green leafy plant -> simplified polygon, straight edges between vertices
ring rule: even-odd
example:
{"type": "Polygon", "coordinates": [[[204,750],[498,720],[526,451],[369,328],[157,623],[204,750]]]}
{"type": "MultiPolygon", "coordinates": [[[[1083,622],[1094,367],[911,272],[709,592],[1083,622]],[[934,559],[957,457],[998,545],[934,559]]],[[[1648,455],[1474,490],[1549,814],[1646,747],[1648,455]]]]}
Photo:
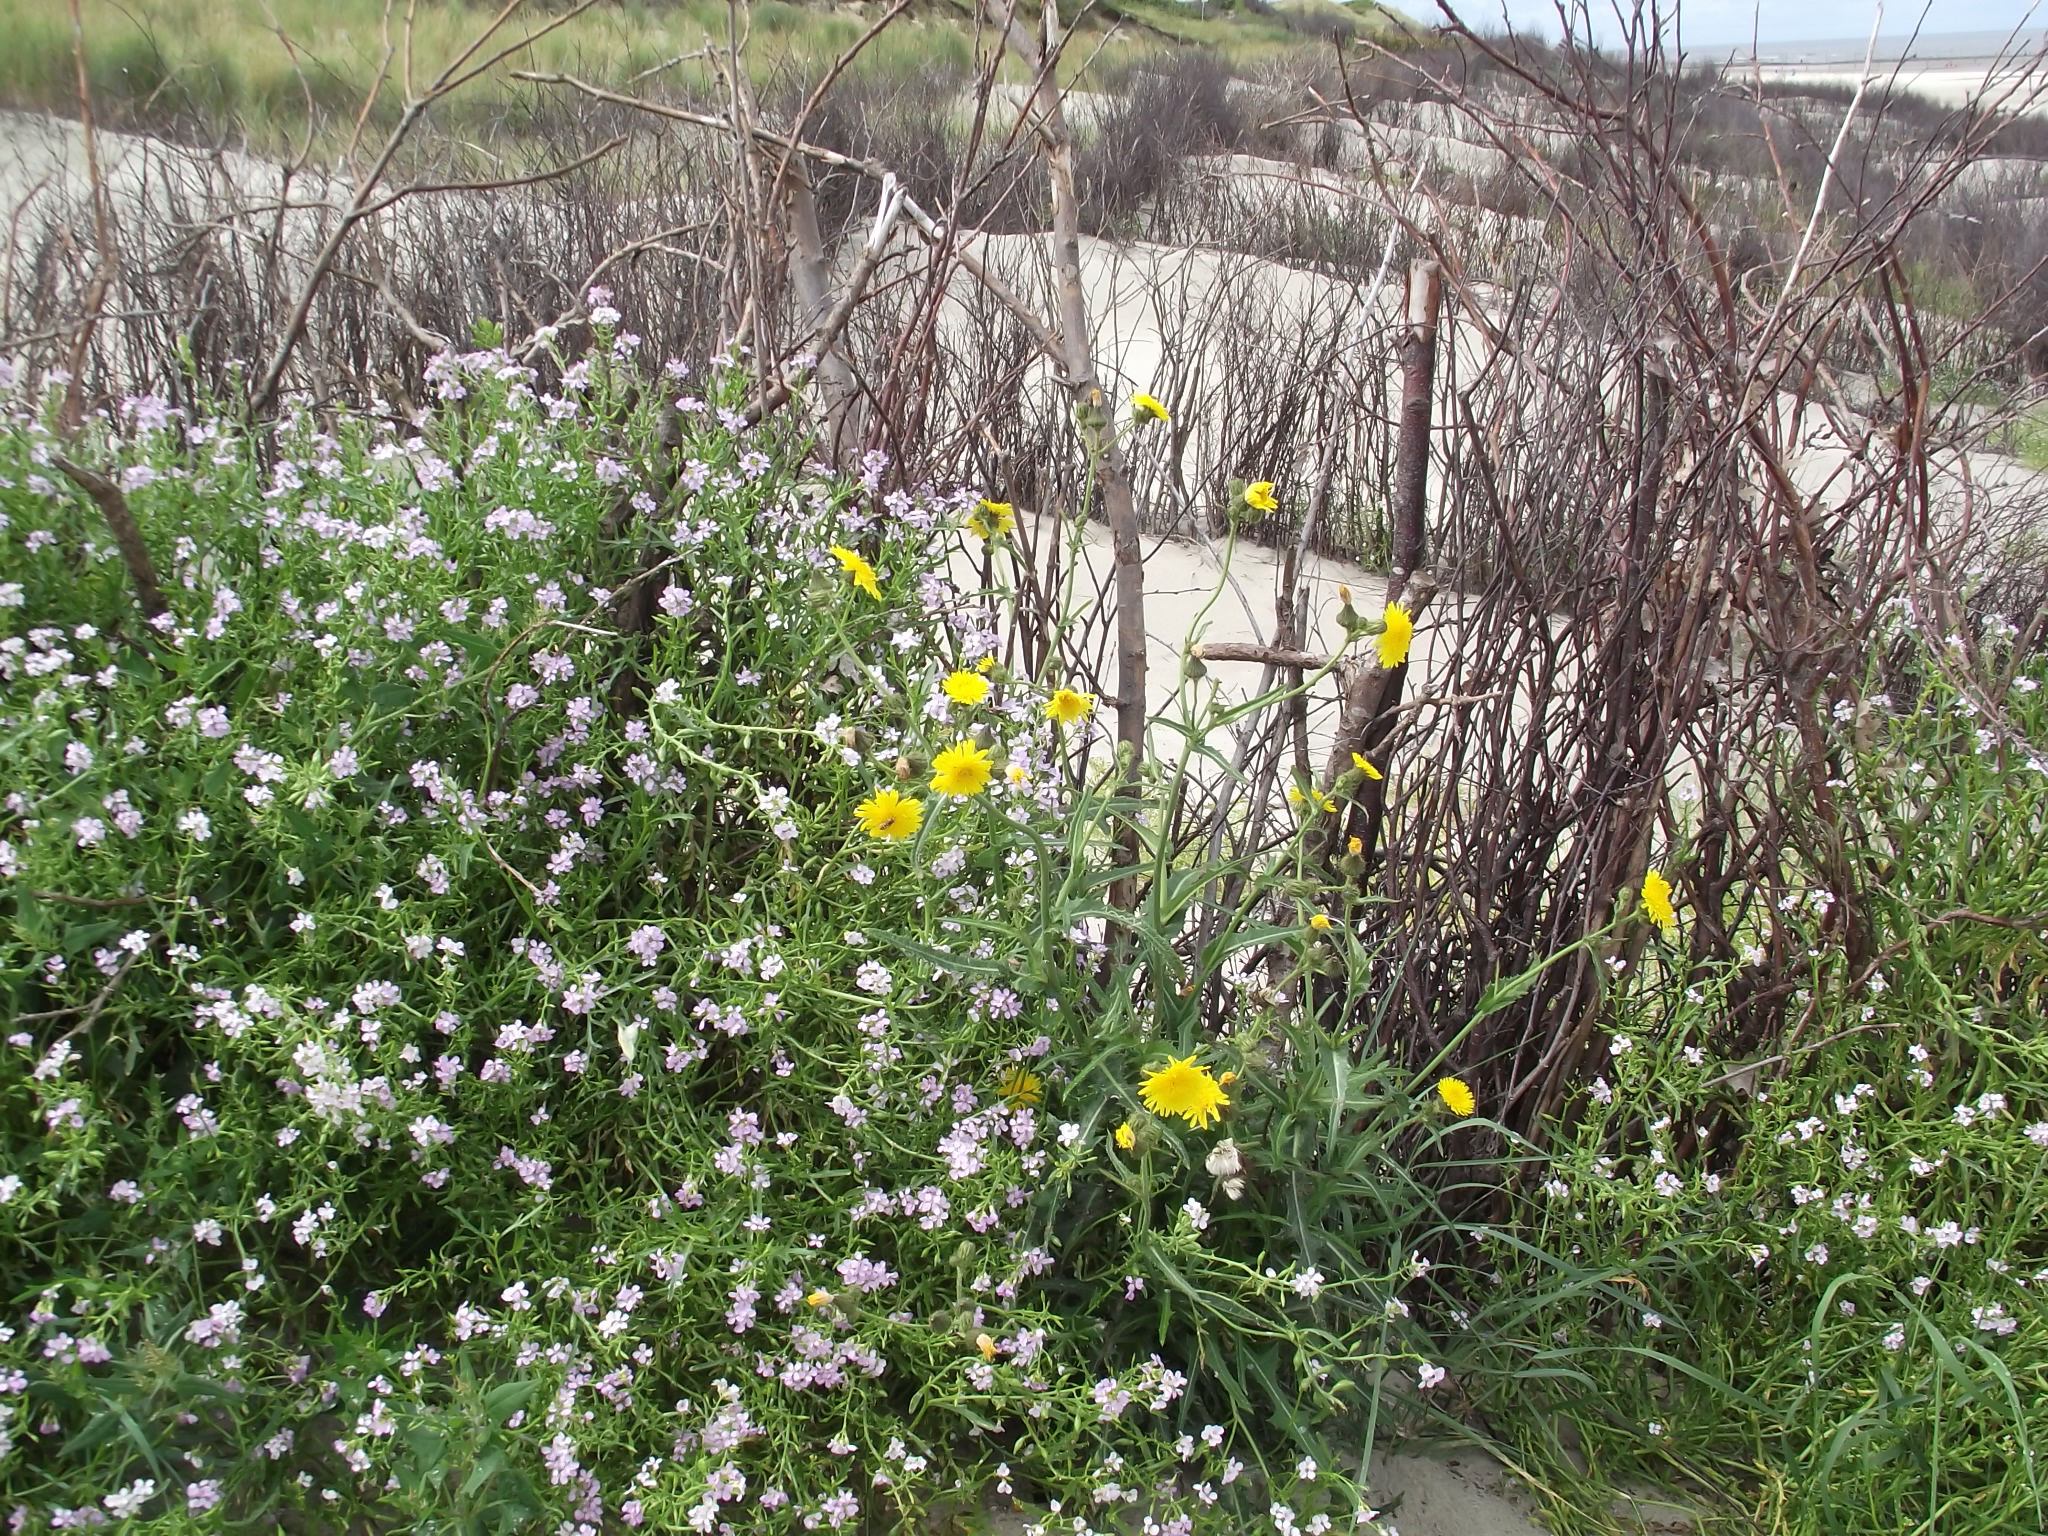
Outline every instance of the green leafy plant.
{"type": "MultiPolygon", "coordinates": [[[[1478,1375],[1482,1406],[1530,1466],[1546,1467],[1566,1529],[1610,1529],[1614,1491],[1645,1479],[1711,1492],[1781,1529],[1839,1536],[1876,1529],[1935,1532],[2035,1529],[2043,1523],[2041,1386],[2048,1363],[2034,1292],[2048,1277],[2040,1235],[2048,1160],[2048,1061],[2035,1027],[2042,976],[2044,769],[2038,663],[2019,665],[1993,716],[1974,686],[1959,690],[1952,643],[1925,640],[1900,620],[1887,697],[1874,676],[1860,705],[1837,710],[1845,783],[1876,835],[1863,895],[1871,956],[1852,967],[1830,918],[1839,898],[1816,881],[1787,900],[1810,972],[1790,998],[1787,1037],[1756,1059],[1717,1060],[1712,1045],[1749,992],[1760,947],[1733,969],[1688,970],[1668,945],[1623,979],[1605,1062],[1573,1108],[1552,1168],[1523,1181],[1522,1199],[1488,1244],[1504,1283],[1470,1321],[1493,1371],[1478,1375]]],[[[2004,668],[2012,632],[1993,620],[1982,640],[2004,668]]]]}
{"type": "Polygon", "coordinates": [[[18,397],[0,444],[7,537],[0,702],[13,767],[0,850],[11,1024],[0,1070],[0,1277],[27,1314],[0,1344],[1,1486],[32,1524],[376,1521],[432,1531],[896,1524],[950,1500],[1033,1499],[1106,1527],[1131,1502],[1174,1532],[1277,1507],[1312,1532],[1361,1519],[1356,1464],[1392,1362],[1438,1371],[1400,1296],[1440,1221],[1429,1186],[1450,1119],[1439,1102],[1290,1004],[1275,978],[1341,960],[1350,935],[1291,919],[1252,868],[1240,911],[1193,954],[1188,918],[1215,871],[1178,869],[1160,847],[1141,912],[1110,909],[1112,827],[1149,807],[1103,785],[1090,699],[997,668],[988,602],[947,575],[976,496],[882,491],[882,462],[847,480],[807,465],[802,443],[744,424],[740,376],[643,378],[625,340],[539,375],[479,337],[480,350],[434,363],[440,406],[414,429],[297,413],[261,445],[225,421],[135,399],[92,440],[161,558],[170,612],[145,622],[92,504],[51,473],[40,401],[18,397]],[[1229,1075],[1226,1112],[1188,1124],[1145,1111],[1142,1087],[1170,1055],[1229,1075]],[[1239,1002],[1229,1036],[1205,1040],[1187,998],[1219,972],[1239,1002]]]}

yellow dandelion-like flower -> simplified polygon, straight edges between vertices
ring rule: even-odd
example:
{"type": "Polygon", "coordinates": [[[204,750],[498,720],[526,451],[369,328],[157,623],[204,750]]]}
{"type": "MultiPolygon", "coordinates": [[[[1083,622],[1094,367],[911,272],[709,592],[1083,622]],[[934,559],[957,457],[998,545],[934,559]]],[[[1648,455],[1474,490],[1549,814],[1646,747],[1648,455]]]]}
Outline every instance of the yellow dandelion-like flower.
{"type": "Polygon", "coordinates": [[[1323,931],[1329,930],[1334,926],[1331,918],[1326,913],[1318,912],[1309,917],[1308,925],[1312,930],[1323,931]]]}
{"type": "Polygon", "coordinates": [[[1384,774],[1360,753],[1354,752],[1352,756],[1353,765],[1369,780],[1378,781],[1383,780],[1384,774]]]}
{"type": "Polygon", "coordinates": [[[855,807],[855,817],[862,830],[873,838],[890,841],[901,840],[915,834],[921,824],[922,806],[918,800],[903,795],[894,788],[885,788],[878,791],[855,807]]]}
{"type": "Polygon", "coordinates": [[[955,670],[944,679],[942,687],[947,697],[956,703],[965,706],[977,705],[987,698],[991,687],[987,677],[976,671],[955,670]]]}
{"type": "Polygon", "coordinates": [[[938,753],[933,761],[934,773],[929,785],[934,792],[956,798],[967,798],[980,793],[987,787],[991,774],[991,758],[989,752],[964,739],[938,753]]]}
{"type": "Polygon", "coordinates": [[[807,1304],[814,1309],[821,1308],[831,1303],[833,1299],[831,1294],[822,1290],[815,1290],[807,1295],[805,1299],[807,1304]]]}
{"type": "Polygon", "coordinates": [[[1166,1065],[1146,1073],[1140,1083],[1140,1102],[1155,1115],[1179,1117],[1198,1129],[1205,1129],[1230,1102],[1221,1085],[1205,1066],[1199,1065],[1192,1056],[1181,1059],[1169,1058],[1166,1065]]]}
{"type": "Polygon", "coordinates": [[[1290,785],[1286,792],[1286,798],[1291,805],[1299,807],[1307,803],[1307,797],[1298,785],[1290,785]]]}
{"type": "Polygon", "coordinates": [[[1163,422],[1169,421],[1170,417],[1166,407],[1158,399],[1147,393],[1140,392],[1133,396],[1132,403],[1133,420],[1141,422],[1147,418],[1163,422]]]}
{"type": "Polygon", "coordinates": [[[1041,1101],[1043,1085],[1040,1077],[1021,1065],[1013,1065],[1002,1074],[998,1086],[998,1093],[1012,1109],[1036,1106],[1041,1101]]]}
{"type": "Polygon", "coordinates": [[[1645,874],[1641,889],[1643,908],[1652,923],[1667,937],[1676,932],[1677,920],[1672,900],[1673,888],[1668,879],[1659,871],[1652,869],[1645,874]]]}
{"type": "Polygon", "coordinates": [[[1045,707],[1045,713],[1048,718],[1065,727],[1072,727],[1092,714],[1096,703],[1095,696],[1065,687],[1060,687],[1053,692],[1045,707]]]}
{"type": "Polygon", "coordinates": [[[1391,603],[1386,608],[1383,621],[1385,625],[1378,642],[1378,657],[1380,668],[1388,670],[1400,666],[1407,660],[1414,629],[1412,616],[1405,607],[1398,603],[1391,603]]]}
{"type": "Polygon", "coordinates": [[[1277,511],[1279,504],[1274,494],[1275,484],[1269,481],[1259,481],[1248,485],[1243,496],[1247,506],[1262,513],[1271,513],[1277,511]]]}
{"type": "Polygon", "coordinates": [[[978,1350],[985,1361],[993,1362],[997,1356],[998,1348],[995,1340],[985,1332],[977,1335],[975,1342],[978,1350]]]}
{"type": "Polygon", "coordinates": [[[1311,798],[1319,810],[1325,813],[1334,812],[1337,807],[1336,802],[1317,787],[1311,786],[1309,793],[1311,798]]]}
{"type": "Polygon", "coordinates": [[[1436,1084],[1436,1092],[1443,1103],[1452,1113],[1460,1117],[1472,1116],[1476,1107],[1476,1097],[1470,1086],[1458,1077],[1445,1077],[1436,1084]]]}
{"type": "Polygon", "coordinates": [[[1362,855],[1363,849],[1363,841],[1361,836],[1353,835],[1348,838],[1348,850],[1351,855],[1356,856],[1362,855]]]}
{"type": "Polygon", "coordinates": [[[1015,525],[1014,509],[1011,503],[982,499],[973,513],[969,514],[964,524],[966,529],[985,541],[999,537],[1009,532],[1015,525]]]}
{"type": "Polygon", "coordinates": [[[1135,1130],[1127,1119],[1116,1128],[1112,1136],[1115,1144],[1120,1150],[1127,1151],[1133,1150],[1135,1146],[1135,1130]]]}
{"type": "Polygon", "coordinates": [[[878,601],[882,598],[874,569],[865,558],[855,551],[839,545],[830,546],[829,552],[837,559],[856,587],[878,601]]]}

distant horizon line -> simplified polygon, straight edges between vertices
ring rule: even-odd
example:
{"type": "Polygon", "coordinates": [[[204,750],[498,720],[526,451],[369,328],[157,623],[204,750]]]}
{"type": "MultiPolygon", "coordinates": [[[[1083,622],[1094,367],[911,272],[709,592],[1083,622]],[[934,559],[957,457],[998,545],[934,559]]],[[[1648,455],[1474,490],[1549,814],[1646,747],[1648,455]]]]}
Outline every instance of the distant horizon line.
{"type": "Polygon", "coordinates": [[[1755,50],[1758,58],[1790,52],[1825,53],[1830,57],[1860,60],[1868,48],[1876,60],[1895,62],[1901,59],[1926,60],[1980,58],[2005,50],[2025,52],[2039,48],[2048,35],[2048,27],[1879,33],[1873,46],[1869,34],[1756,41],[1747,38],[1734,41],[1685,42],[1685,48],[1755,50]]]}
{"type": "MultiPolygon", "coordinates": [[[[1994,55],[2007,46],[2028,52],[2048,42],[2048,24],[2009,28],[1921,29],[1916,32],[1881,32],[1876,39],[1873,61],[1928,60],[1974,60],[1994,55]]],[[[1752,49],[1759,60],[1785,62],[1775,57],[1788,52],[1824,54],[1826,62],[1841,59],[1858,62],[1872,43],[1869,32],[1756,40],[1753,36],[1729,36],[1718,32],[1703,40],[1687,35],[1681,45],[1688,52],[1726,52],[1748,59],[1752,49]]],[[[1481,33],[1498,35],[1507,30],[1498,18],[1481,22],[1467,14],[1481,33]]],[[[1516,35],[1555,41],[1548,28],[1516,26],[1516,35]]],[[[1335,0],[1339,4],[1375,4],[1378,0],[1335,0]]],[[[1612,44],[1596,37],[1595,45],[1604,48],[1612,44]]]]}
{"type": "MultiPolygon", "coordinates": [[[[2048,45],[2048,29],[2036,28],[2021,32],[1990,30],[1880,35],[1873,48],[1869,35],[1771,40],[1711,38],[1705,41],[1686,36],[1680,45],[1685,54],[1770,63],[1860,63],[1869,49],[1873,64],[1979,62],[2001,55],[2021,59],[2048,45]]],[[[1544,32],[1516,27],[1515,35],[1555,44],[1557,39],[1544,32]]],[[[1477,28],[1482,35],[1503,36],[1507,29],[1493,26],[1477,28]]],[[[1615,40],[1596,37],[1594,46],[1604,51],[1615,46],[1615,40]]]]}

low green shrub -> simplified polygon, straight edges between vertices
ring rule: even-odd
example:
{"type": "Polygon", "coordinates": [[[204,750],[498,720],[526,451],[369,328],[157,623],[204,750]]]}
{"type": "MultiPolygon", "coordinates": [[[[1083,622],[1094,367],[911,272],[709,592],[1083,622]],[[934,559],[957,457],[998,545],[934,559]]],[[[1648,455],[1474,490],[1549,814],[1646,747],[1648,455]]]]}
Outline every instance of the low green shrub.
{"type": "Polygon", "coordinates": [[[2048,743],[2037,660],[2013,668],[1995,624],[1988,648],[2015,680],[1992,714],[1982,692],[1962,690],[1951,637],[1916,638],[1904,623],[1892,642],[1913,664],[1912,694],[1837,709],[1843,793],[1871,835],[1859,901],[1868,939],[1859,965],[1846,959],[1835,894],[1815,884],[1782,902],[1778,923],[1809,973],[1785,1001],[1785,1039],[1729,1061],[1715,1054],[1737,1007],[1756,1007],[1762,934],[1734,969],[1691,974],[1654,958],[1624,981],[1604,1060],[1559,1130],[1554,1168],[1531,1176],[1487,1247],[1502,1277],[1498,1300],[1471,1315],[1480,1407],[1554,1490],[1563,1529],[1609,1529],[1613,1490],[1644,1480],[1713,1490],[1765,1529],[1815,1533],[2020,1531],[2048,1528],[2040,1456],[2048,1441],[2048,1335],[2037,1297],[2048,1281],[2048,1045],[2039,1026],[2048,926],[2048,743]]]}
{"type": "Polygon", "coordinates": [[[1377,1528],[1360,1492],[1376,1429],[1425,1422],[1506,1444],[1546,1491],[1559,1530],[1616,1530],[1610,1499],[1643,1480],[1705,1493],[1772,1530],[1986,1532],[2040,1528],[2048,1066],[2037,1025],[2048,874],[2039,672],[1984,639],[2012,681],[1995,712],[1941,638],[1890,637],[1897,695],[1841,708],[1838,785],[1866,832],[1855,968],[1831,892],[1804,890],[1734,969],[1689,969],[1667,940],[1617,976],[1606,1056],[1539,1158],[1479,1121],[1438,1064],[1360,1054],[1357,938],[1320,912],[1297,847],[1220,868],[1175,857],[1162,812],[1208,758],[1200,692],[1186,693],[1142,789],[1120,790],[1094,704],[1067,679],[1006,668],[1007,551],[977,495],[885,490],[886,462],[835,477],[778,428],[748,428],[738,373],[645,368],[609,329],[594,354],[541,375],[490,347],[435,363],[436,408],[416,419],[298,410],[267,439],[142,398],[63,445],[41,401],[14,390],[0,434],[0,725],[9,749],[0,836],[0,964],[9,1006],[0,1068],[0,1498],[18,1529],[774,1530],[890,1526],[1023,1504],[1037,1531],[1377,1528]],[[58,462],[69,454],[115,476],[157,557],[169,611],[148,622],[101,515],[58,462]],[[1788,954],[1805,954],[1781,1044],[1722,1054],[1788,954]],[[1127,916],[1108,904],[1121,828],[1136,827],[1144,900],[1127,916]]]}
{"type": "Polygon", "coordinates": [[[738,375],[635,368],[632,338],[609,334],[552,392],[500,350],[437,360],[438,408],[412,421],[299,410],[267,441],[144,398],[61,450],[34,399],[16,397],[0,437],[0,718],[10,766],[0,842],[1,964],[13,1017],[0,1053],[0,1283],[21,1311],[0,1335],[0,1497],[27,1530],[122,1522],[139,1529],[843,1529],[1030,1499],[1078,1533],[1141,1519],[1145,1530],[1372,1528],[1349,1473],[1383,1397],[1443,1379],[1402,1298],[1443,1226],[1430,1189],[1456,1167],[1454,1118],[1432,1092],[1291,1007],[1285,977],[1355,941],[1272,897],[1260,873],[1207,949],[1190,953],[1190,916],[1213,882],[1155,850],[1145,910],[1113,925],[1110,821],[1153,814],[1104,790],[1091,701],[996,664],[1002,595],[954,585],[972,496],[882,491],[883,460],[849,480],[807,465],[800,442],[744,423],[738,375]],[[90,454],[120,482],[160,565],[169,611],[145,623],[99,512],[60,472],[59,453],[90,454]],[[1234,997],[1228,1034],[1206,1039],[1190,1003],[1220,974],[1234,997]]]}

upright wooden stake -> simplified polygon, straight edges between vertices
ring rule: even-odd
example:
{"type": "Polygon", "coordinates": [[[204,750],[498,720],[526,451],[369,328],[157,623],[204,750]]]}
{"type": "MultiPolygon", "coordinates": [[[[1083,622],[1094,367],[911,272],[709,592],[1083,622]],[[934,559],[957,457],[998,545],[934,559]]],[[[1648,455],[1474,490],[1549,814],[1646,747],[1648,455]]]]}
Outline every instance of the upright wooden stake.
{"type": "MultiPolygon", "coordinates": [[[[1419,609],[1433,590],[1416,579],[1426,553],[1426,496],[1437,334],[1442,292],[1440,266],[1431,260],[1412,262],[1408,276],[1406,328],[1398,346],[1402,365],[1402,392],[1397,434],[1394,500],[1392,508],[1392,564],[1386,590],[1389,605],[1415,593],[1410,609],[1419,609]]],[[[1339,720],[1323,781],[1326,793],[1352,768],[1354,752],[1371,760],[1383,758],[1399,725],[1398,706],[1408,664],[1381,669],[1375,652],[1347,665],[1339,720]]],[[[1370,859],[1377,848],[1384,811],[1385,781],[1366,779],[1347,812],[1327,815],[1322,835],[1312,841],[1327,862],[1355,836],[1363,856],[1370,859]]]]}
{"type": "MultiPolygon", "coordinates": [[[[1038,43],[1017,19],[1014,0],[1006,6],[983,0],[986,15],[1004,30],[1010,46],[1036,73],[1034,126],[1044,146],[1052,204],[1052,252],[1057,300],[1059,360],[1086,446],[1094,457],[1111,539],[1118,657],[1117,738],[1125,785],[1135,786],[1145,750],[1147,659],[1140,524],[1131,476],[1115,434],[1116,407],[1100,387],[1092,356],[1092,338],[1080,268],[1080,218],[1073,139],[1065,119],[1056,66],[1062,40],[1057,5],[1043,7],[1044,42],[1038,43]]],[[[1135,865],[1139,850],[1136,828],[1127,823],[1119,829],[1116,858],[1120,864],[1135,865]]],[[[1136,906],[1136,876],[1124,876],[1113,883],[1109,899],[1120,909],[1136,906]]]]}
{"type": "Polygon", "coordinates": [[[1425,508],[1437,330],[1441,301],[1441,272],[1437,262],[1424,260],[1411,264],[1407,295],[1407,327],[1400,344],[1403,378],[1397,441],[1393,518],[1392,561],[1387,594],[1388,603],[1399,601],[1410,579],[1420,567],[1425,551],[1425,508]]]}

